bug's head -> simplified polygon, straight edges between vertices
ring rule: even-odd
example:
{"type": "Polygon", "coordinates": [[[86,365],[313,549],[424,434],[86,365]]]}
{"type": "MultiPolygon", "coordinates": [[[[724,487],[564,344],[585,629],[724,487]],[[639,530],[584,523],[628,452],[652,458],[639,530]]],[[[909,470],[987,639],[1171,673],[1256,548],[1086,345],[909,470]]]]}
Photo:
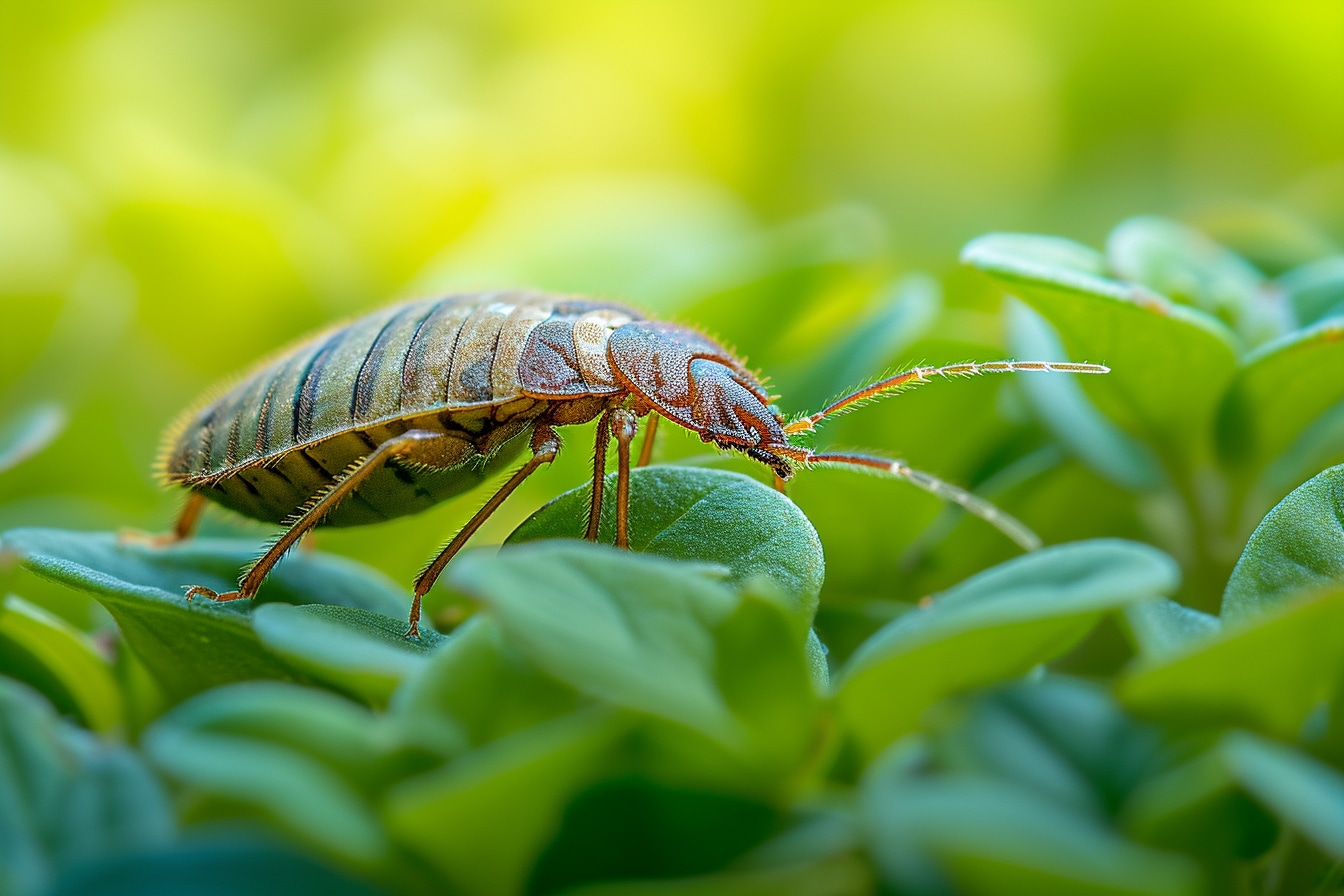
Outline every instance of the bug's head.
{"type": "Polygon", "coordinates": [[[785,481],[794,474],[786,452],[791,450],[782,417],[759,379],[728,350],[688,327],[657,321],[640,321],[615,330],[607,348],[611,365],[630,390],[665,417],[699,434],[702,440],[722,448],[741,451],[770,466],[785,481]]]}

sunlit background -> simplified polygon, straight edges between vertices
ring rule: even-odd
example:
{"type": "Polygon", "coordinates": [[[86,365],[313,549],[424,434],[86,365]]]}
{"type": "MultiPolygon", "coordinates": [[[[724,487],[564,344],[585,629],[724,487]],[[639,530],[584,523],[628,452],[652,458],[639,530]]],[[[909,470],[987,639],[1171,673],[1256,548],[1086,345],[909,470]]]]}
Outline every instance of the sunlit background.
{"type": "MultiPolygon", "coordinates": [[[[956,263],[965,242],[990,230],[1054,233],[1099,246],[1114,223],[1137,213],[1161,213],[1196,225],[1243,252],[1271,275],[1344,244],[1344,5],[1337,2],[707,2],[217,2],[0,0],[0,420],[44,399],[65,406],[70,424],[52,448],[0,482],[0,529],[16,525],[167,528],[180,498],[159,490],[150,473],[161,429],[202,390],[308,330],[403,297],[515,284],[617,298],[712,331],[771,374],[789,412],[825,398],[833,385],[811,377],[833,338],[905,275],[924,271],[941,282],[943,310],[935,327],[888,363],[1003,356],[999,291],[956,263]]],[[[937,502],[900,485],[829,471],[799,483],[795,497],[817,523],[831,561],[828,602],[857,591],[906,600],[946,584],[936,564],[911,561],[908,547],[940,512],[937,502]]],[[[891,452],[955,481],[973,485],[1015,453],[1012,396],[1000,382],[934,386],[838,425],[835,439],[891,452]]],[[[405,581],[485,496],[477,494],[412,520],[324,536],[322,545],[361,557],[405,581]]],[[[583,481],[591,435],[577,429],[556,469],[533,480],[481,535],[496,542],[545,499],[583,481]]],[[[1097,515],[1083,521],[1025,517],[1051,541],[1100,533],[1144,537],[1126,502],[1106,503],[1107,486],[1080,473],[1055,487],[1097,489],[1097,515]]],[[[962,524],[944,549],[994,562],[1014,552],[992,529],[962,524]]],[[[663,459],[700,452],[694,439],[664,429],[663,459]]],[[[43,600],[67,616],[92,612],[69,593],[54,591],[43,600]]],[[[238,529],[221,511],[208,524],[215,532],[238,529]]]]}

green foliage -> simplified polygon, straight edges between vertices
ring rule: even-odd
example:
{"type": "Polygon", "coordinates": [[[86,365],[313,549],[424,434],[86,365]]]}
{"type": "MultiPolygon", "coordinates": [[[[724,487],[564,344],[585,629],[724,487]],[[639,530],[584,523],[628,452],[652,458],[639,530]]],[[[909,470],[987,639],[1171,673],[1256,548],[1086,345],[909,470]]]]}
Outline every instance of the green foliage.
{"type": "MultiPolygon", "coordinates": [[[[1338,319],[1307,317],[1331,303],[1331,269],[1316,263],[1273,280],[1229,250],[1176,223],[1146,217],[1120,224],[1101,253],[1055,237],[987,236],[966,247],[965,260],[1007,288],[1006,333],[1020,355],[1106,361],[1107,377],[1021,376],[998,385],[1005,423],[932,385],[909,400],[914,423],[980,427],[947,447],[980,471],[966,480],[1042,529],[1050,547],[1015,558],[997,532],[880,480],[799,475],[795,501],[743,472],[673,462],[636,470],[631,478],[630,552],[584,542],[590,485],[561,494],[519,524],[498,549],[467,550],[447,567],[417,641],[405,638],[408,591],[359,561],[301,548],[275,568],[255,604],[183,599],[183,585],[226,590],[260,547],[252,537],[207,537],[158,548],[137,535],[22,527],[0,535],[0,555],[20,567],[0,615],[0,890],[22,896],[115,892],[546,893],[1270,894],[1339,891],[1344,828],[1344,465],[1302,482],[1299,467],[1344,453],[1334,415],[1344,400],[1338,319]]],[[[825,347],[795,352],[786,336],[770,347],[814,407],[864,371],[936,343],[942,299],[933,280],[914,276],[883,287],[825,347]]],[[[0,467],[27,463],[58,428],[57,412],[39,409],[9,427],[0,467]]],[[[884,443],[879,417],[837,420],[834,439],[884,443]]],[[[744,290],[733,314],[766,314],[773,286],[744,290]]],[[[608,477],[599,542],[614,536],[615,480],[608,477]]]]}

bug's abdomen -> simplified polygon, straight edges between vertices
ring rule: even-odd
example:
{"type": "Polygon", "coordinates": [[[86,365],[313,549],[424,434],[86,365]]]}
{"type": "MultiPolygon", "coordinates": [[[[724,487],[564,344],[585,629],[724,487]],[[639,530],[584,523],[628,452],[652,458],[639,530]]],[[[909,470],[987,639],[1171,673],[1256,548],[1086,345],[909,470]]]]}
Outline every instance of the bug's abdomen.
{"type": "Polygon", "coordinates": [[[205,491],[215,500],[249,516],[270,521],[283,520],[348,466],[391,437],[412,428],[440,430],[463,439],[463,468],[436,472],[410,471],[394,465],[375,475],[328,520],[333,524],[357,524],[415,512],[471,487],[490,471],[483,468],[487,457],[493,466],[500,448],[546,408],[545,396],[525,396],[518,374],[530,333],[542,323],[573,322],[600,305],[568,301],[541,293],[499,293],[410,303],[380,311],[319,335],[263,365],[221,397],[179,423],[165,447],[163,471],[168,479],[205,491]]]}

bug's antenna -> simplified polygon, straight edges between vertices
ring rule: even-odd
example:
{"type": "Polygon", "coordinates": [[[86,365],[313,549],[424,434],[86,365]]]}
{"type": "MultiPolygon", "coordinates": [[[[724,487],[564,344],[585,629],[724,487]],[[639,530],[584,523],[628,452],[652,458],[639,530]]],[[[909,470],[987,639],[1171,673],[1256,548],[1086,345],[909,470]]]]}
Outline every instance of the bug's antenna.
{"type": "Polygon", "coordinates": [[[1104,374],[1110,372],[1110,368],[1097,364],[1035,361],[1005,361],[971,362],[938,367],[928,366],[917,367],[867,385],[835,401],[821,411],[788,424],[784,428],[785,433],[792,434],[812,431],[822,419],[842,413],[868,401],[894,394],[930,381],[934,377],[946,378],[975,376],[981,374],[1032,371],[1089,374],[1104,374]]]}
{"type": "Polygon", "coordinates": [[[807,464],[830,464],[857,467],[902,478],[919,488],[960,506],[973,515],[991,524],[1026,551],[1034,551],[1042,546],[1041,539],[1023,523],[982,498],[927,473],[912,468],[902,462],[874,456],[844,453],[808,453],[797,458],[807,464]]]}

